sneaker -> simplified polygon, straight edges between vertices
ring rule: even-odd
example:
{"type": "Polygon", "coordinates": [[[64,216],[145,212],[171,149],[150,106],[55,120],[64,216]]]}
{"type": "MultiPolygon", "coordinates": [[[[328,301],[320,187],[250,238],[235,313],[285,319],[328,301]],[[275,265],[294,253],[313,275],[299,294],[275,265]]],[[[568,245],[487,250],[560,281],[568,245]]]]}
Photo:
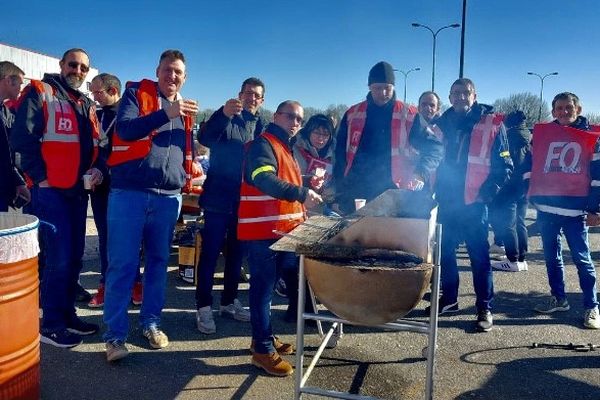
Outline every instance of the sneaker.
{"type": "Polygon", "coordinates": [[[119,360],[128,356],[129,352],[124,342],[117,340],[109,342],[106,343],[106,358],[108,362],[111,362],[119,360]]]}
{"type": "Polygon", "coordinates": [[[76,317],[67,324],[67,330],[72,333],[76,334],[80,336],[84,336],[91,335],[99,331],[99,325],[91,323],[88,323],[82,320],[76,317]]]}
{"type": "Polygon", "coordinates": [[[533,308],[537,312],[547,314],[553,313],[559,311],[567,311],[571,308],[567,300],[567,299],[558,300],[556,297],[552,296],[544,302],[538,304],[533,308]]]}
{"type": "Polygon", "coordinates": [[[277,282],[274,289],[274,292],[281,297],[287,297],[287,288],[285,282],[281,277],[277,282]]]}
{"type": "Polygon", "coordinates": [[[505,248],[503,245],[499,245],[494,243],[494,244],[491,245],[490,248],[489,252],[492,254],[501,255],[505,255],[505,248]]]}
{"type": "Polygon", "coordinates": [[[226,306],[221,305],[220,308],[219,315],[223,316],[227,315],[231,317],[236,320],[246,322],[250,321],[251,318],[249,310],[248,310],[243,307],[238,299],[234,299],[233,303],[226,306]]]}
{"type": "Polygon", "coordinates": [[[169,342],[167,335],[159,328],[155,326],[151,326],[143,330],[143,336],[147,338],[151,347],[155,349],[160,349],[164,348],[168,346],[169,342]]]}
{"type": "MultiPolygon", "coordinates": [[[[277,336],[273,336],[273,344],[276,351],[279,355],[290,355],[294,353],[295,349],[294,345],[289,343],[285,343],[279,340],[277,336]]],[[[251,353],[255,353],[255,341],[253,340],[252,339],[250,349],[251,353]]]]}
{"type": "Polygon", "coordinates": [[[78,283],[75,290],[75,298],[76,302],[80,302],[87,303],[92,299],[92,295],[88,292],[78,283]]]}
{"type": "Polygon", "coordinates": [[[267,354],[253,353],[252,356],[251,363],[257,367],[261,368],[271,375],[276,376],[280,376],[282,377],[291,375],[293,371],[292,365],[288,362],[281,358],[277,352],[267,354]]]}
{"type": "Polygon", "coordinates": [[[214,321],[213,314],[212,310],[210,306],[205,306],[197,310],[196,317],[197,328],[201,333],[208,334],[212,334],[216,333],[216,326],[214,321]]]}
{"type": "Polygon", "coordinates": [[[134,305],[138,306],[142,304],[143,298],[143,286],[141,281],[137,282],[135,282],[132,290],[131,301],[134,305]]]}
{"type": "Polygon", "coordinates": [[[584,325],[586,328],[593,329],[600,329],[600,318],[599,311],[598,307],[594,307],[596,308],[589,309],[585,311],[584,318],[584,325]]]}
{"type": "Polygon", "coordinates": [[[519,261],[517,262],[519,269],[519,271],[528,271],[528,263],[525,261],[519,261]]]}
{"type": "Polygon", "coordinates": [[[100,284],[98,288],[97,292],[88,303],[88,307],[93,308],[99,308],[103,307],[104,303],[104,299],[105,289],[104,284],[100,284]]]}
{"type": "Polygon", "coordinates": [[[492,329],[493,325],[493,317],[491,311],[486,309],[487,310],[482,310],[477,313],[477,331],[482,332],[488,332],[492,329]]]}
{"type": "MultiPolygon", "coordinates": [[[[442,299],[444,298],[440,298],[439,302],[438,315],[440,315],[454,313],[458,312],[459,310],[458,302],[457,301],[452,303],[447,303],[442,299]]],[[[430,312],[431,307],[427,306],[425,309],[425,313],[429,314],[430,312]]]]}
{"type": "Polygon", "coordinates": [[[72,333],[69,330],[65,329],[60,331],[48,332],[41,332],[40,342],[48,344],[61,348],[71,348],[77,346],[82,343],[82,339],[79,335],[72,333]]]}
{"type": "Polygon", "coordinates": [[[516,261],[502,260],[504,261],[495,261],[491,263],[491,267],[494,269],[503,271],[512,272],[516,272],[520,271],[518,262],[516,261]]]}

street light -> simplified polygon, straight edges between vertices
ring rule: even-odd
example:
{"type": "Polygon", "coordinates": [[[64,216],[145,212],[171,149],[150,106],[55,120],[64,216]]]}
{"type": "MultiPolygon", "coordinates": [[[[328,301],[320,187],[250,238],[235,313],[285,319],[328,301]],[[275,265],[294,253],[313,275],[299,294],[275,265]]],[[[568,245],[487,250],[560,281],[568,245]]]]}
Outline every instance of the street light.
{"type": "Polygon", "coordinates": [[[434,32],[429,26],[418,23],[412,23],[412,27],[421,27],[426,29],[432,33],[433,39],[432,63],[432,86],[431,91],[434,91],[435,83],[435,77],[436,43],[437,34],[441,31],[448,28],[456,28],[460,27],[460,24],[456,23],[444,26],[440,28],[434,32]]]}
{"type": "Polygon", "coordinates": [[[528,75],[532,75],[536,76],[540,79],[541,83],[540,94],[540,103],[539,108],[538,121],[541,122],[542,111],[543,101],[543,95],[544,79],[549,76],[559,75],[558,74],[558,72],[554,72],[548,73],[542,76],[539,74],[532,72],[527,72],[528,75]]]}
{"type": "Polygon", "coordinates": [[[407,89],[407,78],[410,73],[414,71],[420,71],[420,67],[416,67],[416,68],[409,69],[409,70],[405,72],[401,70],[396,70],[399,72],[404,76],[404,95],[403,100],[404,98],[404,103],[406,103],[407,89]]]}

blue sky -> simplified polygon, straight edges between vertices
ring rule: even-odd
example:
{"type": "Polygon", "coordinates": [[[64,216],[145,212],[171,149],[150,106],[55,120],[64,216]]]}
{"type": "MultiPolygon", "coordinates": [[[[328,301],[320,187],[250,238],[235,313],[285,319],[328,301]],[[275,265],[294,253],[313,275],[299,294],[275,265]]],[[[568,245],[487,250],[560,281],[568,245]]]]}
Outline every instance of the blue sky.
{"type": "MultiPolygon", "coordinates": [[[[124,81],[154,76],[158,57],[165,48],[179,48],[187,57],[188,78],[182,94],[200,101],[201,108],[217,108],[227,99],[237,95],[240,83],[248,76],[258,76],[267,84],[265,106],[271,110],[284,99],[297,99],[306,106],[324,108],[330,104],[352,104],[361,100],[367,92],[367,76],[370,66],[383,59],[399,69],[422,68],[409,75],[407,101],[414,102],[422,91],[431,89],[432,34],[424,29],[411,27],[413,21],[436,28],[461,21],[462,0],[324,0],[186,1],[182,0],[144,1],[73,1],[56,0],[46,2],[14,2],[3,19],[0,31],[0,42],[59,57],[69,47],[83,47],[90,53],[92,65],[102,72],[114,73],[124,81]]],[[[559,74],[544,80],[544,97],[549,100],[558,92],[571,91],[579,95],[585,112],[600,112],[600,3],[596,0],[519,0],[468,0],[465,57],[465,76],[475,80],[479,101],[489,103],[513,93],[528,91],[538,95],[541,80],[525,73],[532,71],[542,74],[558,70],[559,74]]],[[[446,29],[437,36],[436,90],[446,103],[450,83],[459,76],[460,29],[446,29]]],[[[400,99],[403,92],[403,77],[398,73],[396,87],[400,99]]]]}

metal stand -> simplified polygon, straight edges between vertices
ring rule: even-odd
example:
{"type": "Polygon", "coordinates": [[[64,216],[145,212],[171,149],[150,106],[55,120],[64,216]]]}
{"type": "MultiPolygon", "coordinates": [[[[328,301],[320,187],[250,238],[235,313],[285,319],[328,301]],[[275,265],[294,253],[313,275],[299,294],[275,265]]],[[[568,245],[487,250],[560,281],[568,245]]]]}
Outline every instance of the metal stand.
{"type": "MultiPolygon", "coordinates": [[[[298,303],[296,347],[295,384],[294,398],[297,400],[302,398],[302,393],[305,393],[327,397],[343,399],[375,399],[370,397],[307,386],[306,383],[324,350],[337,329],[341,330],[342,324],[352,324],[352,322],[329,315],[320,315],[315,306],[315,313],[305,313],[304,308],[306,292],[305,288],[304,255],[300,255],[298,303]],[[304,352],[304,319],[317,321],[318,328],[322,339],[321,343],[305,372],[303,372],[304,352]],[[321,321],[332,322],[332,327],[323,335],[321,321]]],[[[431,302],[430,313],[428,322],[415,321],[403,319],[381,325],[373,326],[375,328],[398,331],[406,331],[424,334],[428,336],[427,346],[423,350],[423,356],[427,359],[426,371],[425,400],[433,400],[433,385],[437,339],[438,311],[438,302],[440,286],[441,225],[437,224],[435,231],[434,262],[431,286],[431,302]]],[[[315,302],[314,295],[311,290],[310,295],[314,305],[315,302]]]]}

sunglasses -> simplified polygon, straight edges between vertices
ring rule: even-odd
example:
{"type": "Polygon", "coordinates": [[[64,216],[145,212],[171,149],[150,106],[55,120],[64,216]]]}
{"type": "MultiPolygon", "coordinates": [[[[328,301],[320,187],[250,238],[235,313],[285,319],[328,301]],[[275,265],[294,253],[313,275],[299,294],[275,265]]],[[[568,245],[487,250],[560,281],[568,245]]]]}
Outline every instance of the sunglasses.
{"type": "Polygon", "coordinates": [[[278,113],[286,116],[288,120],[297,122],[301,124],[303,121],[303,117],[300,116],[294,113],[284,112],[280,112],[278,113]]]}
{"type": "Polygon", "coordinates": [[[75,69],[78,67],[79,67],[82,72],[86,73],[88,72],[90,68],[86,65],[82,63],[74,62],[76,61],[72,61],[67,63],[67,64],[70,68],[75,69]]]}

